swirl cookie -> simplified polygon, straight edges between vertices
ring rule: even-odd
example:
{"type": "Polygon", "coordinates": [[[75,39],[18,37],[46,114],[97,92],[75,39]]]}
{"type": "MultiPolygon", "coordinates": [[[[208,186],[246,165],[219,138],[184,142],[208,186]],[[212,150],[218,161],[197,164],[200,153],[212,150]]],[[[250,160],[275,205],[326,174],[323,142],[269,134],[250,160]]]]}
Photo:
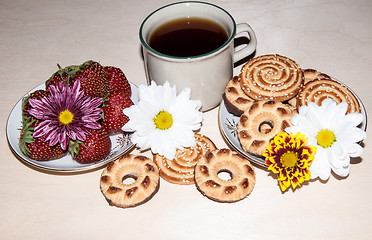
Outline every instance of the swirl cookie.
{"type": "Polygon", "coordinates": [[[229,112],[234,115],[239,116],[243,113],[249,103],[253,101],[253,99],[252,99],[245,94],[241,88],[240,82],[240,78],[238,76],[234,76],[228,83],[226,86],[225,91],[222,97],[223,97],[224,103],[228,112],[229,112]]]}
{"type": "Polygon", "coordinates": [[[158,189],[159,185],[159,173],[158,169],[151,159],[144,156],[137,156],[130,154],[131,155],[124,156],[108,164],[101,174],[100,183],[100,187],[101,191],[110,205],[123,208],[134,207],[143,203],[151,199],[158,189]],[[126,183],[126,180],[133,180],[133,182],[126,183]]]}
{"type": "Polygon", "coordinates": [[[296,96],[303,86],[304,79],[302,70],[296,62],[286,57],[278,55],[266,55],[254,58],[249,61],[242,67],[240,75],[241,80],[240,81],[242,90],[251,98],[255,100],[263,100],[286,101],[296,96]]]}
{"type": "Polygon", "coordinates": [[[282,132],[291,125],[290,121],[293,115],[291,107],[280,102],[272,101],[256,101],[251,104],[241,116],[237,127],[239,140],[244,151],[257,156],[261,156],[263,152],[277,133],[282,132]]]}
{"type": "Polygon", "coordinates": [[[155,154],[153,159],[155,163],[158,167],[160,172],[160,176],[167,181],[175,184],[186,185],[194,184],[194,169],[196,164],[199,160],[203,156],[208,152],[216,149],[215,144],[207,137],[199,134],[195,134],[196,145],[195,147],[185,148],[183,150],[177,149],[175,158],[171,160],[157,154],[155,154]]]}
{"type": "MultiPolygon", "coordinates": [[[[331,79],[327,74],[320,72],[314,69],[305,69],[304,71],[303,69],[304,81],[304,85],[309,82],[314,80],[325,79],[331,79]]],[[[295,108],[297,108],[297,97],[296,97],[289,100],[288,103],[295,108]]]]}
{"type": "Polygon", "coordinates": [[[253,167],[249,161],[236,152],[229,149],[222,149],[218,150],[215,150],[208,153],[202,158],[199,161],[195,167],[195,182],[198,190],[204,195],[210,199],[220,202],[236,202],[243,199],[251,193],[255,185],[255,172],[253,167]],[[227,173],[229,177],[228,179],[220,177],[220,173],[227,173]]]}
{"type": "Polygon", "coordinates": [[[347,113],[351,113],[356,112],[360,113],[361,109],[360,105],[355,95],[351,92],[349,88],[339,82],[332,79],[317,79],[319,80],[314,80],[307,83],[297,97],[297,109],[304,105],[306,105],[310,102],[314,102],[320,106],[323,100],[327,98],[331,98],[338,104],[342,102],[348,102],[348,108],[347,113]]]}

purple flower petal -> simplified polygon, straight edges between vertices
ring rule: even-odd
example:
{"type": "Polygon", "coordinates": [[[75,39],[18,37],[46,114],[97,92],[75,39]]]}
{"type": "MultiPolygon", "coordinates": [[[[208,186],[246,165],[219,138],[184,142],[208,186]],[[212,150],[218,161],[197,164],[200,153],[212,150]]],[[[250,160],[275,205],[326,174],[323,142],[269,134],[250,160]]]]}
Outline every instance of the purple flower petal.
{"type": "Polygon", "coordinates": [[[88,96],[84,96],[84,91],[80,90],[80,81],[75,81],[71,89],[68,85],[61,82],[56,86],[51,85],[49,89],[50,95],[39,100],[33,99],[29,99],[31,108],[28,112],[37,119],[42,120],[35,128],[33,135],[35,138],[44,136],[45,140],[50,142],[50,146],[60,143],[63,149],[67,148],[69,139],[85,141],[86,139],[86,135],[89,135],[89,129],[98,129],[102,126],[96,121],[102,118],[102,109],[98,107],[102,105],[103,99],[101,98],[92,98],[88,96]],[[64,124],[59,121],[59,117],[62,111],[69,111],[73,116],[72,122],[64,124]]]}

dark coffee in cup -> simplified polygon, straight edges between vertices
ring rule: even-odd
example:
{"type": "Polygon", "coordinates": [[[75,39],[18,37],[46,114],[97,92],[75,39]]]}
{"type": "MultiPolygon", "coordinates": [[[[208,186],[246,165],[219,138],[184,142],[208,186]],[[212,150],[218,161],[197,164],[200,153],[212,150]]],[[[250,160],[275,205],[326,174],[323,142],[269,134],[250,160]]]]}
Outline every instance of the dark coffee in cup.
{"type": "Polygon", "coordinates": [[[151,33],[149,40],[150,47],[160,53],[171,56],[178,57],[193,57],[209,53],[221,47],[228,39],[228,35],[223,27],[213,21],[203,18],[192,17],[190,18],[181,18],[170,21],[160,26],[151,33]]]}
{"type": "Polygon", "coordinates": [[[221,102],[226,85],[233,75],[233,67],[235,63],[255,52],[257,41],[253,29],[246,23],[236,24],[232,16],[225,10],[218,6],[209,3],[192,1],[173,3],[162,7],[152,12],[144,19],[139,31],[139,36],[142,46],[144,63],[146,75],[149,84],[153,81],[158,85],[162,85],[166,82],[177,88],[178,93],[191,90],[191,100],[201,100],[203,105],[201,110],[206,111],[218,106],[221,102]],[[235,38],[242,34],[248,34],[249,43],[241,48],[235,50],[234,43],[235,38]]]}

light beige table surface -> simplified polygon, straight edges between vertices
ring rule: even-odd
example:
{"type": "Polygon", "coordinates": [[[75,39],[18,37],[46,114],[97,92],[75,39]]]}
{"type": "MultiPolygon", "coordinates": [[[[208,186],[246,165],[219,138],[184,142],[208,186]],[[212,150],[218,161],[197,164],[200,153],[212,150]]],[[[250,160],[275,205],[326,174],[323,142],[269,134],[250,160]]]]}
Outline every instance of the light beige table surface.
{"type": "MultiPolygon", "coordinates": [[[[139,27],[143,19],[153,10],[171,1],[69,0],[50,1],[44,0],[0,0],[0,122],[1,141],[0,153],[0,239],[212,239],[372,239],[372,153],[369,137],[364,142],[365,152],[361,158],[353,161],[350,174],[346,179],[338,179],[333,176],[326,182],[313,181],[294,192],[290,190],[283,194],[278,187],[276,179],[272,178],[267,171],[256,167],[257,183],[251,195],[238,203],[226,204],[214,202],[201,195],[194,186],[173,185],[161,179],[160,191],[148,202],[136,208],[124,209],[110,207],[99,190],[99,180],[102,169],[82,174],[68,175],[49,174],[30,168],[17,159],[10,150],[6,138],[6,122],[13,105],[29,90],[45,81],[57,69],[56,62],[63,66],[81,63],[91,58],[105,65],[113,65],[122,68],[130,81],[138,85],[146,82],[138,34],[139,27]]],[[[372,1],[236,1],[212,1],[231,13],[237,22],[248,22],[256,32],[258,41],[256,56],[269,53],[279,53],[295,60],[304,68],[315,68],[336,78],[350,86],[364,102],[367,112],[372,112],[371,86],[372,56],[372,1]]],[[[201,133],[210,137],[219,148],[228,147],[218,129],[217,108],[204,114],[204,120],[201,133]]]]}

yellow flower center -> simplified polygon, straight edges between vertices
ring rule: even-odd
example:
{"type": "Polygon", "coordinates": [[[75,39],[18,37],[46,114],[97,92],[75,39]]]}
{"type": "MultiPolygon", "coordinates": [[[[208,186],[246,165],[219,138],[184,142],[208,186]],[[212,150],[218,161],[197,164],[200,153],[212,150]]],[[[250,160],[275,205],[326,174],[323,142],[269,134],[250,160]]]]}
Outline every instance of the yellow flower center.
{"type": "Polygon", "coordinates": [[[154,118],[153,120],[155,124],[156,128],[160,129],[161,130],[165,130],[170,128],[173,124],[173,119],[171,114],[165,111],[160,111],[154,118]]]}
{"type": "Polygon", "coordinates": [[[64,111],[62,111],[59,115],[59,120],[61,123],[66,125],[72,122],[73,118],[73,114],[70,111],[66,110],[64,111]]]}
{"type": "Polygon", "coordinates": [[[293,152],[288,152],[284,153],[281,157],[281,161],[283,166],[286,167],[292,167],[296,166],[298,159],[297,154],[293,152]]]}
{"type": "Polygon", "coordinates": [[[317,137],[316,136],[318,145],[322,146],[324,148],[330,147],[336,140],[336,138],[333,132],[327,129],[326,129],[319,131],[317,137]]]}

